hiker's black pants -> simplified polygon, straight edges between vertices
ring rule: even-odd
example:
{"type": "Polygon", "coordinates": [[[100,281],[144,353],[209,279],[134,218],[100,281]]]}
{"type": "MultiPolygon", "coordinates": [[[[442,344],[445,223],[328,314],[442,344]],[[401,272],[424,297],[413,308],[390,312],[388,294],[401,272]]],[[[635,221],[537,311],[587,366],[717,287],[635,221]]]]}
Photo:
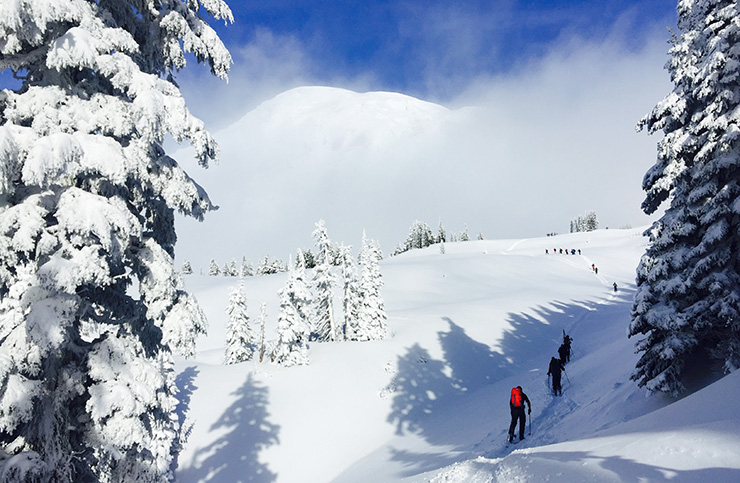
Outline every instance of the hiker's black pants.
{"type": "Polygon", "coordinates": [[[526,421],[526,417],[524,409],[524,406],[518,407],[511,408],[511,421],[509,429],[509,434],[513,434],[516,427],[517,421],[519,421],[519,440],[524,439],[525,425],[526,421]]]}
{"type": "Polygon", "coordinates": [[[555,395],[560,394],[562,394],[561,377],[561,376],[558,372],[557,375],[553,375],[552,379],[553,391],[555,395]]]}

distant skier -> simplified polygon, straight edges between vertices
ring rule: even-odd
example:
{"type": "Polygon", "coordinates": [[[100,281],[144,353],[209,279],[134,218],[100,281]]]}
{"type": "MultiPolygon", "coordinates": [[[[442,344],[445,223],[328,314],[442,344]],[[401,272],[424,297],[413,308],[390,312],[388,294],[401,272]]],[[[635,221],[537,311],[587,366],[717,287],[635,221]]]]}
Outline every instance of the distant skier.
{"type": "Polygon", "coordinates": [[[511,390],[510,406],[511,416],[511,421],[509,429],[508,439],[509,443],[514,441],[514,433],[518,420],[519,424],[519,439],[520,441],[524,439],[524,435],[526,422],[526,416],[524,410],[524,403],[526,402],[528,409],[528,414],[531,414],[531,404],[527,396],[523,391],[521,386],[517,386],[511,390]]]}
{"type": "Polygon", "coordinates": [[[594,270],[595,274],[599,275],[598,274],[598,267],[594,267],[594,270]]]}
{"type": "Polygon", "coordinates": [[[578,255],[581,255],[581,249],[578,249],[578,255]]]}
{"type": "Polygon", "coordinates": [[[558,395],[562,396],[561,373],[564,369],[564,364],[562,360],[552,357],[550,362],[548,371],[547,375],[552,377],[552,387],[554,395],[558,395]]]}
{"type": "Polygon", "coordinates": [[[558,353],[561,361],[563,361],[563,365],[569,358],[569,348],[563,343],[558,349],[558,353]]]}
{"type": "Polygon", "coordinates": [[[614,292],[617,292],[618,289],[616,288],[618,287],[616,282],[613,283],[614,292]]]}

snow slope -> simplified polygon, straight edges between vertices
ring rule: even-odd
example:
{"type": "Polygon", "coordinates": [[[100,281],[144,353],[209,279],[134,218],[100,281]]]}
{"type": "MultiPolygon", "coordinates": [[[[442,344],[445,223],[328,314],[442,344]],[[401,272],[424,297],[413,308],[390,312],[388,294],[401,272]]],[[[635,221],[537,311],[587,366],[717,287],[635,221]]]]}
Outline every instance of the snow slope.
{"type": "MultiPolygon", "coordinates": [[[[236,284],[235,278],[187,276],[187,288],[196,294],[212,325],[194,360],[180,361],[178,380],[183,405],[194,425],[189,442],[180,455],[178,481],[378,482],[409,481],[740,481],[740,374],[734,373],[678,401],[640,389],[628,378],[637,358],[626,335],[636,262],[646,246],[640,230],[608,230],[523,240],[473,241],[446,245],[445,255],[434,246],[380,262],[385,281],[384,295],[393,338],[377,342],[311,344],[309,366],[286,368],[252,362],[222,367],[228,287],[236,284]],[[509,421],[508,394],[514,385],[522,385],[533,404],[531,435],[514,447],[504,442],[509,421]],[[567,369],[562,397],[553,397],[547,386],[547,365],[561,341],[563,329],[574,338],[572,360],[567,369]],[[581,248],[582,255],[551,254],[554,248],[581,248]]],[[[278,290],[286,280],[282,274],[245,280],[251,316],[256,319],[261,301],[268,303],[268,338],[274,332],[278,290]]]]}
{"type": "MultiPolygon", "coordinates": [[[[436,231],[440,219],[449,233],[460,233],[467,227],[474,238],[481,232],[487,239],[505,236],[528,237],[567,230],[567,222],[591,209],[597,213],[602,227],[650,224],[650,219],[638,209],[644,194],[639,187],[647,162],[655,158],[655,141],[634,133],[634,124],[654,102],[643,99],[645,84],[630,70],[630,79],[619,83],[619,90],[638,82],[617,110],[603,104],[616,90],[602,86],[571,87],[581,93],[576,101],[554,108],[559,95],[539,86],[508,86],[484,104],[454,110],[395,92],[354,92],[345,89],[315,86],[295,88],[270,99],[214,135],[219,143],[221,164],[205,171],[196,166],[187,152],[172,153],[221,209],[208,214],[203,222],[177,217],[177,262],[190,261],[196,273],[207,272],[211,258],[221,265],[246,256],[254,264],[267,255],[285,260],[298,249],[312,246],[311,233],[317,220],[324,219],[331,239],[358,247],[363,233],[379,241],[385,253],[390,253],[415,220],[425,221],[436,231]],[[556,126],[542,113],[549,109],[562,113],[556,126]],[[524,191],[529,203],[516,203],[524,191]]],[[[660,100],[662,90],[653,97],[660,100]]]]}

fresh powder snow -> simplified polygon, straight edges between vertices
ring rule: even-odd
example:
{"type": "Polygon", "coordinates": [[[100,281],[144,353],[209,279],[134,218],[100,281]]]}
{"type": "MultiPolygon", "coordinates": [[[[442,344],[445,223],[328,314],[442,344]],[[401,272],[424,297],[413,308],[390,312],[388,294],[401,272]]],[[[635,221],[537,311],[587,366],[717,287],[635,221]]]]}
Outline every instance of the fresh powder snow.
{"type": "MultiPolygon", "coordinates": [[[[443,254],[436,245],[380,261],[390,337],[379,341],[309,343],[309,365],[287,367],[253,361],[224,366],[229,289],[239,283],[234,277],[185,276],[186,288],[196,296],[209,319],[209,335],[198,340],[196,357],[178,360],[179,407],[193,425],[190,438],[179,457],[178,481],[337,482],[641,481],[740,481],[740,373],[695,383],[697,391],[678,400],[642,389],[629,379],[635,365],[634,340],[626,337],[637,263],[647,245],[641,229],[611,229],[541,238],[446,243],[443,254]],[[511,387],[521,384],[533,407],[525,440],[513,446],[505,441],[510,418],[508,400],[511,387]],[[563,397],[552,396],[546,374],[550,358],[556,356],[564,330],[573,338],[572,357],[563,376],[563,397]],[[554,254],[559,249],[581,249],[581,255],[554,254]]],[[[244,278],[247,305],[255,321],[261,304],[267,303],[267,339],[275,339],[279,290],[285,285],[287,273],[244,278]]],[[[335,314],[341,314],[341,295],[334,296],[335,314]]]]}

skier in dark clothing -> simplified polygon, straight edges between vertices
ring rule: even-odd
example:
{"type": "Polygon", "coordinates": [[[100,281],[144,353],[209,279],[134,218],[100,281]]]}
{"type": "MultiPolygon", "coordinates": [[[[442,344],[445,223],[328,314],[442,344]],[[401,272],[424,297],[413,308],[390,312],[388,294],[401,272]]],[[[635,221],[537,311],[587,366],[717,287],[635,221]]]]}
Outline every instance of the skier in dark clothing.
{"type": "Polygon", "coordinates": [[[550,362],[548,371],[547,375],[552,377],[552,387],[554,395],[562,395],[561,377],[561,373],[564,369],[564,364],[561,359],[559,359],[552,357],[550,362]]]}
{"type": "Polygon", "coordinates": [[[564,342],[559,348],[558,351],[559,356],[561,361],[565,364],[569,357],[569,350],[567,346],[566,346],[564,342]]]}
{"type": "Polygon", "coordinates": [[[531,414],[531,404],[525,393],[524,394],[520,385],[512,389],[510,401],[511,421],[509,429],[508,441],[513,443],[514,437],[514,433],[516,426],[518,420],[519,424],[519,439],[520,441],[524,439],[525,426],[526,422],[526,416],[524,410],[524,403],[526,402],[528,409],[528,414],[531,414]]]}
{"type": "Polygon", "coordinates": [[[565,348],[565,358],[563,358],[561,354],[561,359],[563,363],[566,363],[570,361],[571,349],[571,344],[572,338],[563,331],[564,335],[563,340],[563,345],[565,348]]]}

